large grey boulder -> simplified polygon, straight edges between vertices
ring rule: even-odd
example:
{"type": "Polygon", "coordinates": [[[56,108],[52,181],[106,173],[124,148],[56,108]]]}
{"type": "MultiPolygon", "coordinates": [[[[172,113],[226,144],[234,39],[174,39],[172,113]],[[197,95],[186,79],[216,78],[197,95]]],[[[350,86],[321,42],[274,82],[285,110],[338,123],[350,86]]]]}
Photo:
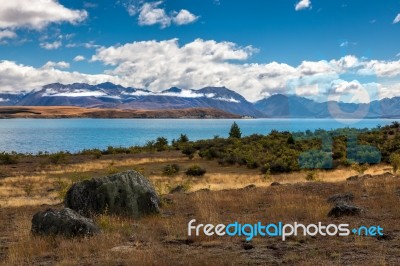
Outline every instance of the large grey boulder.
{"type": "Polygon", "coordinates": [[[328,217],[336,217],[336,218],[344,216],[352,216],[357,215],[361,213],[362,209],[356,206],[352,203],[354,199],[354,195],[351,193],[345,193],[343,194],[337,194],[332,196],[327,199],[328,203],[330,203],[334,204],[334,206],[330,211],[328,214],[328,217]]]}
{"type": "Polygon", "coordinates": [[[74,211],[65,207],[64,209],[60,210],[47,209],[46,211],[36,213],[32,219],[32,223],[31,232],[36,235],[60,235],[69,237],[80,236],[87,236],[96,234],[100,233],[100,229],[93,222],[93,221],[80,215],[74,211]]]}
{"type": "Polygon", "coordinates": [[[69,190],[66,195],[65,202],[65,206],[74,210],[85,216],[90,216],[103,213],[127,216],[131,216],[137,218],[147,214],[159,213],[159,206],[160,200],[156,193],[154,188],[147,178],[135,171],[129,171],[101,178],[96,178],[78,183],[74,184],[69,190]]]}

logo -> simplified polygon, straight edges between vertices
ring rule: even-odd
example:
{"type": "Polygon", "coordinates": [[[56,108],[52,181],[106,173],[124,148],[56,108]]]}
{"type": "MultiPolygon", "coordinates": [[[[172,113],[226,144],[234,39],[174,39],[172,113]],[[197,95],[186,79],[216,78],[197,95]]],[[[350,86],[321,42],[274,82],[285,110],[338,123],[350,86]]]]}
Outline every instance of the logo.
{"type": "Polygon", "coordinates": [[[203,233],[206,236],[227,236],[231,237],[238,236],[246,237],[246,241],[250,241],[255,237],[280,237],[284,242],[288,237],[301,235],[304,236],[316,236],[318,235],[326,237],[331,236],[339,236],[344,237],[352,235],[350,234],[361,236],[383,236],[383,228],[379,226],[362,226],[355,228],[351,228],[349,224],[329,224],[325,225],[319,221],[317,224],[310,224],[306,225],[295,222],[292,224],[286,224],[281,222],[264,224],[260,222],[253,224],[243,224],[236,222],[227,225],[223,224],[214,225],[212,224],[196,224],[196,219],[192,219],[188,224],[188,236],[198,236],[203,233]]]}

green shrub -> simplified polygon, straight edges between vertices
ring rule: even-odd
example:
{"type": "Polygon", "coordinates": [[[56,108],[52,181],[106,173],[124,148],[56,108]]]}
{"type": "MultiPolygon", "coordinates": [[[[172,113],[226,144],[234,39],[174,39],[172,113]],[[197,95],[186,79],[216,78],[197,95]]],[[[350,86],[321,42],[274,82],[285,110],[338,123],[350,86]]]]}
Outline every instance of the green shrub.
{"type": "Polygon", "coordinates": [[[18,163],[18,155],[16,154],[11,154],[3,152],[1,153],[0,154],[0,160],[2,164],[14,164],[18,163]]]}
{"type": "Polygon", "coordinates": [[[182,152],[183,154],[188,156],[189,159],[193,159],[194,157],[195,152],[197,151],[193,146],[187,145],[182,149],[182,152]]]}
{"type": "Polygon", "coordinates": [[[368,169],[369,165],[367,164],[362,164],[354,163],[356,164],[352,164],[351,167],[354,170],[360,175],[363,175],[366,170],[368,169]]]}
{"type": "Polygon", "coordinates": [[[158,137],[155,142],[154,145],[155,149],[160,152],[160,151],[164,151],[168,149],[168,140],[164,137],[158,137]]]}
{"type": "Polygon", "coordinates": [[[57,164],[64,163],[66,162],[68,157],[68,153],[64,152],[59,152],[49,155],[49,161],[53,164],[57,164]]]}
{"type": "Polygon", "coordinates": [[[391,153],[390,159],[390,163],[393,168],[393,172],[395,175],[400,167],[400,154],[398,153],[393,153],[392,155],[391,153]]]}
{"type": "Polygon", "coordinates": [[[316,172],[315,171],[311,171],[307,173],[306,178],[307,181],[318,181],[318,176],[316,172]]]}
{"type": "Polygon", "coordinates": [[[169,164],[165,166],[162,171],[163,175],[168,176],[173,176],[178,174],[180,170],[179,166],[176,164],[169,164]]]}
{"type": "Polygon", "coordinates": [[[119,169],[112,165],[110,165],[106,170],[107,174],[110,175],[116,174],[120,172],[119,169]]]}
{"type": "Polygon", "coordinates": [[[193,176],[197,177],[200,176],[204,176],[204,175],[206,172],[206,170],[197,165],[194,165],[190,167],[185,171],[187,172],[185,172],[187,176],[193,176]]]}

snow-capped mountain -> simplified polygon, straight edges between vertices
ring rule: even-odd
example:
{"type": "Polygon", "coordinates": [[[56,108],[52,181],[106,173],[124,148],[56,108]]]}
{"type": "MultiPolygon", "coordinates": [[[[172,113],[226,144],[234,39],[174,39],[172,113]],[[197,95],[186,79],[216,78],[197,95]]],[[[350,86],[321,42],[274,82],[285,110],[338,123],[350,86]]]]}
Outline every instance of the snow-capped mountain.
{"type": "Polygon", "coordinates": [[[32,92],[26,95],[19,101],[11,105],[32,106],[71,106],[90,107],[113,108],[136,109],[146,109],[150,110],[165,109],[204,108],[216,108],[234,114],[244,116],[261,117],[264,115],[254,108],[253,105],[240,95],[226,88],[213,87],[209,87],[198,90],[186,90],[174,87],[160,92],[152,92],[148,90],[125,87],[109,83],[105,83],[97,85],[91,85],[80,83],[76,83],[68,85],[56,83],[44,86],[41,90],[32,92]]]}

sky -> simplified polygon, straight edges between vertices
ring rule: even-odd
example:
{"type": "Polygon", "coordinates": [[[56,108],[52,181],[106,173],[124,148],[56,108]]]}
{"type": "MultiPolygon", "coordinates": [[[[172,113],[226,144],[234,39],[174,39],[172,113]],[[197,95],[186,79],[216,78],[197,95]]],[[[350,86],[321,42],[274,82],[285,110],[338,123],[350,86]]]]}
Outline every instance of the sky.
{"type": "Polygon", "coordinates": [[[57,82],[68,84],[78,82],[96,84],[108,81],[125,86],[148,89],[156,92],[175,86],[184,89],[198,89],[208,86],[224,86],[241,94],[250,101],[256,101],[277,93],[294,94],[319,101],[338,100],[349,102],[366,102],[387,97],[400,96],[400,1],[356,0],[249,0],[245,1],[223,0],[162,0],[158,1],[128,0],[73,1],[69,0],[14,0],[0,3],[0,92],[16,93],[39,89],[44,85],[57,82]]]}

